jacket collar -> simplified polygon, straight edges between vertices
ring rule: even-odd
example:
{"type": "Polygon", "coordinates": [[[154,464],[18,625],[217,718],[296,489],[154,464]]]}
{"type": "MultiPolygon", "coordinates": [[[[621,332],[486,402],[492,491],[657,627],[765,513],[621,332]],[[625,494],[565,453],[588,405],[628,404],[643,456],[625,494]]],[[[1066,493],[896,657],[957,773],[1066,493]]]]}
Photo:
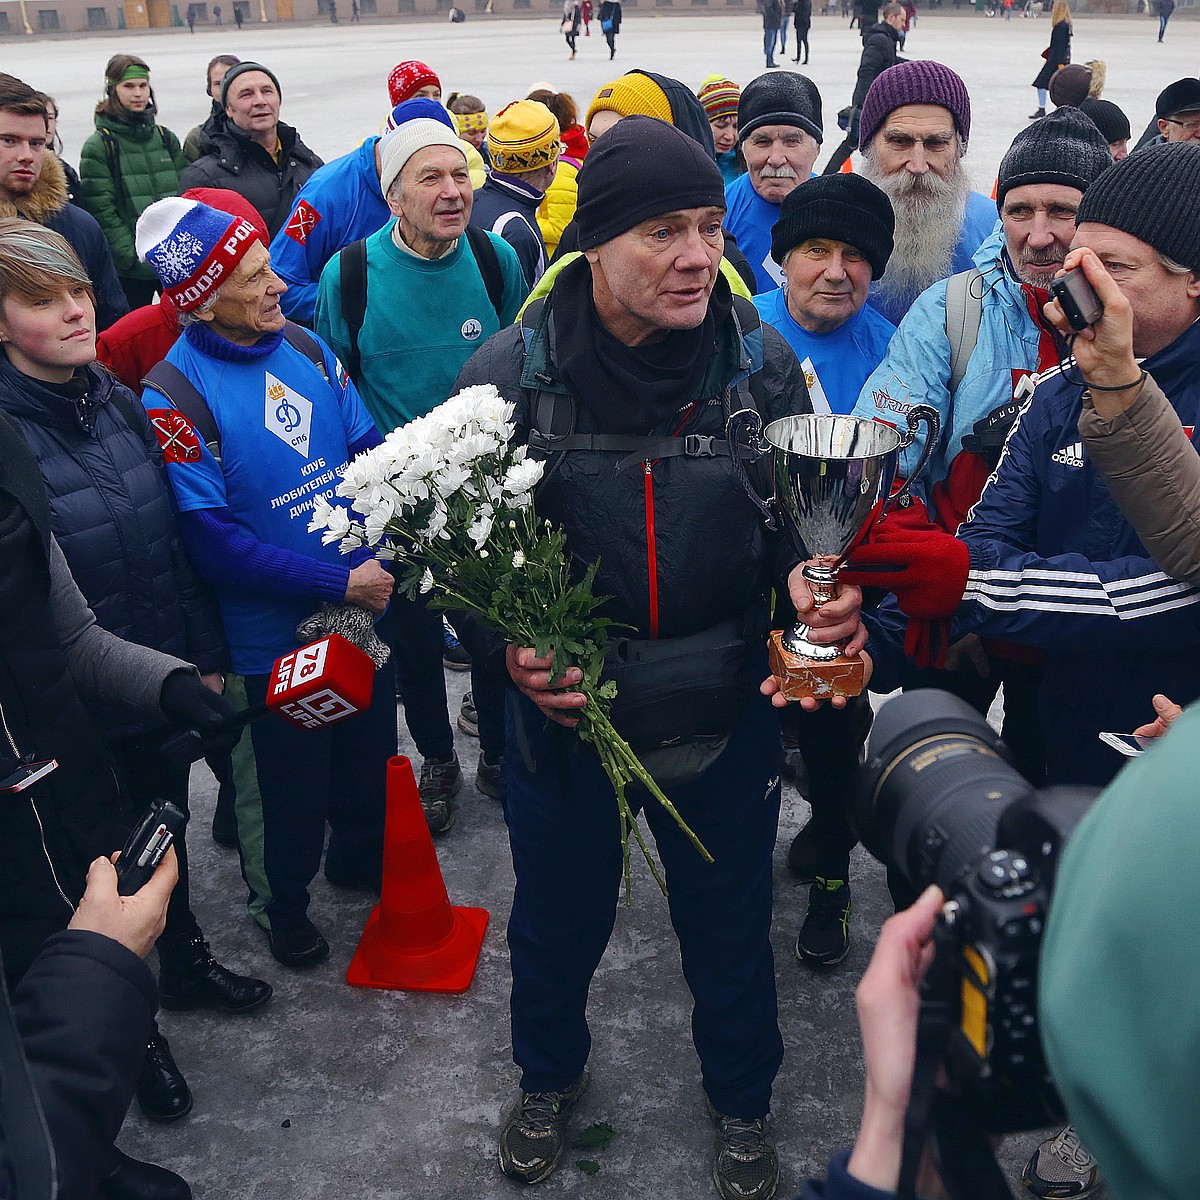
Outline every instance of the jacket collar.
{"type": "Polygon", "coordinates": [[[16,202],[0,200],[0,217],[20,217],[42,224],[65,208],[68,202],[68,192],[65,173],[57,157],[51,150],[47,149],[40,174],[28,196],[20,197],[16,202]]]}

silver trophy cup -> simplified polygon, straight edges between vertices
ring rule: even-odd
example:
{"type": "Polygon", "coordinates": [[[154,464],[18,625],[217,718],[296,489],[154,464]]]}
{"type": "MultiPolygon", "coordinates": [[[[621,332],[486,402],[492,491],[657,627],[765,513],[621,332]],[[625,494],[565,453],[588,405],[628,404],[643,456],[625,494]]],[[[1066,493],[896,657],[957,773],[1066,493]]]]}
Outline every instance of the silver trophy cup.
{"type": "MultiPolygon", "coordinates": [[[[841,415],[806,414],[777,419],[763,428],[758,412],[746,409],[732,415],[727,426],[728,443],[749,446],[751,460],[767,457],[774,495],[766,502],[757,494],[740,457],[733,458],[748,494],[763,513],[769,528],[777,529],[781,520],[802,560],[813,560],[802,570],[818,607],[837,595],[837,572],[852,548],[864,539],[877,519],[904,500],[939,443],[941,418],[934,408],[917,404],[907,413],[907,430],[902,432],[878,421],[841,415]],[[914,440],[922,424],[927,434],[915,468],[895,495],[891,495],[900,455],[914,440]]],[[[843,648],[835,643],[818,644],[808,640],[807,627],[799,623],[783,633],[782,646],[787,651],[810,662],[828,662],[840,658],[843,648]]]]}

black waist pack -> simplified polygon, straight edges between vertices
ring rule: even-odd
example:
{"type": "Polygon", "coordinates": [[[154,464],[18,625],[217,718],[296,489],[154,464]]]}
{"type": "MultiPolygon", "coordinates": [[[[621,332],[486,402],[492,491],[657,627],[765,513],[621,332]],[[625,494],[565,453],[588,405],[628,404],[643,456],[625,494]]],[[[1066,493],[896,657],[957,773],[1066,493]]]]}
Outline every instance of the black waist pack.
{"type": "Polygon", "coordinates": [[[689,637],[653,640],[613,639],[606,655],[603,678],[615,681],[619,690],[610,715],[615,728],[623,736],[661,788],[667,788],[694,781],[720,756],[744,710],[751,691],[748,670],[754,628],[757,624],[748,615],[725,621],[689,637]]]}

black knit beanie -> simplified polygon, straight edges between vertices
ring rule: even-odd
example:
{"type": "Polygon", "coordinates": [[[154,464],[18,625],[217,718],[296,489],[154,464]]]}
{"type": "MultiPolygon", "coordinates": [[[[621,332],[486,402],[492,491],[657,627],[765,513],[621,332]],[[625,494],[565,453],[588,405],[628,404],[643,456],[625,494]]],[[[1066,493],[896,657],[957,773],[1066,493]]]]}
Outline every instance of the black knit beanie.
{"type": "Polygon", "coordinates": [[[725,208],[724,184],[720,170],[697,142],[667,122],[649,116],[633,115],[625,117],[593,143],[578,174],[578,201],[575,214],[580,250],[587,250],[612,240],[645,220],[671,211],[712,206],[725,208]]]}
{"type": "Polygon", "coordinates": [[[277,77],[273,71],[257,62],[251,61],[243,61],[236,64],[229,69],[223,79],[221,87],[220,100],[222,107],[226,105],[228,93],[232,83],[239,75],[252,71],[257,71],[266,74],[274,84],[278,95],[282,98],[282,90],[277,77]]]}
{"type": "Polygon", "coordinates": [[[1005,197],[1011,188],[1038,183],[1059,184],[1085,191],[1091,183],[1112,164],[1112,155],[1107,142],[1093,121],[1075,108],[1065,107],[1031,124],[1017,136],[1000,164],[998,175],[997,206],[1002,209],[1005,197]]]}
{"type": "Polygon", "coordinates": [[[1132,135],[1128,117],[1118,106],[1110,101],[1099,98],[1087,98],[1078,106],[1079,110],[1091,119],[1109,144],[1129,139],[1132,135]]]}
{"type": "Polygon", "coordinates": [[[1129,234],[1194,272],[1200,273],[1200,142],[1149,145],[1108,168],[1086,193],[1077,214],[1076,223],[1100,223],[1129,234]]]}
{"type": "Polygon", "coordinates": [[[893,248],[895,220],[890,200],[882,190],[858,174],[837,174],[804,181],[785,197],[780,207],[780,217],[773,227],[771,253],[773,259],[779,264],[791,249],[809,239],[824,238],[840,241],[857,248],[868,259],[874,280],[883,274],[893,248]]]}
{"type": "Polygon", "coordinates": [[[801,129],[813,136],[819,144],[823,139],[821,96],[816,85],[805,76],[791,72],[768,72],[754,79],[743,88],[738,105],[738,141],[743,141],[757,128],[767,125],[790,125],[801,129]]]}

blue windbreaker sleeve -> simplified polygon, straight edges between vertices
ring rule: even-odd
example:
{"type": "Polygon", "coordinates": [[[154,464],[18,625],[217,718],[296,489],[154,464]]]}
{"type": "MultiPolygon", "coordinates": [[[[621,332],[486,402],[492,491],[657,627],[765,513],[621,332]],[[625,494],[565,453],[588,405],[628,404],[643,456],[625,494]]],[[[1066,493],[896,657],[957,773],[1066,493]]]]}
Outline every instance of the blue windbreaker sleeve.
{"type": "Polygon", "coordinates": [[[1196,645],[1200,640],[1200,588],[1171,579],[1144,553],[1098,563],[1075,551],[1045,557],[1027,548],[1037,545],[1038,514],[1055,500],[1043,487],[1042,470],[1049,459],[1056,428],[1047,417],[1048,406],[1035,396],[1012,429],[998,465],[958,534],[970,550],[970,569],[965,592],[954,621],[954,639],[970,633],[1041,647],[1094,643],[1130,648],[1196,645]]]}
{"type": "Polygon", "coordinates": [[[845,1149],[833,1155],[829,1161],[827,1176],[825,1180],[810,1180],[798,1200],[894,1200],[896,1194],[873,1187],[851,1176],[848,1171],[849,1151],[845,1149]]]}
{"type": "Polygon", "coordinates": [[[868,689],[878,694],[885,695],[905,685],[905,674],[913,667],[904,650],[908,619],[899,609],[894,596],[888,594],[875,609],[862,611],[861,617],[869,635],[865,650],[874,664],[868,689]]]}
{"type": "Polygon", "coordinates": [[[179,515],[179,525],[186,548],[200,575],[217,588],[267,596],[276,599],[283,597],[313,599],[337,603],[344,600],[350,572],[349,565],[325,562],[276,546],[265,544],[239,528],[229,508],[193,509],[179,515]]]}

